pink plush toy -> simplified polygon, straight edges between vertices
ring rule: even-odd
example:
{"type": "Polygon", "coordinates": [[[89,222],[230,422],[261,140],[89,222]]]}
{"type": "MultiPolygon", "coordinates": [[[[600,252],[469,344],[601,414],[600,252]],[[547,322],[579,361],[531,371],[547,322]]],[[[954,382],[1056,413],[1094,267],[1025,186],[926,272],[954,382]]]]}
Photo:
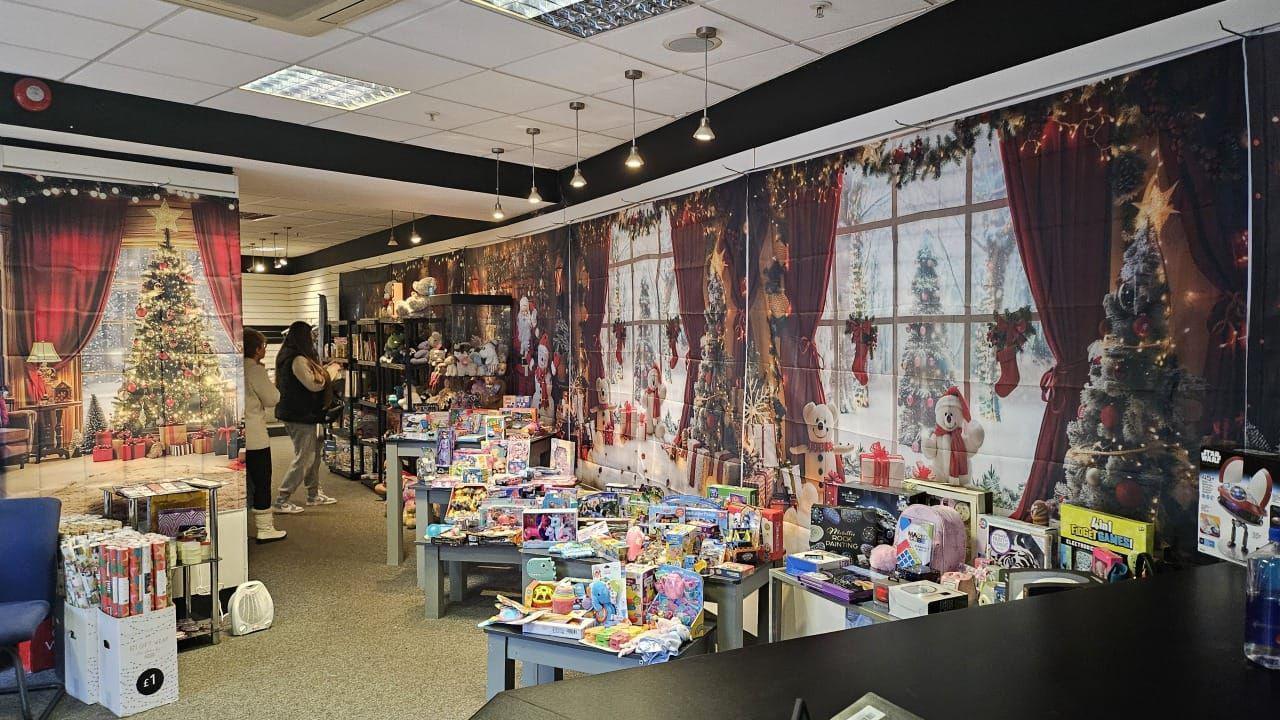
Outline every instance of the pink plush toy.
{"type": "Polygon", "coordinates": [[[639,527],[633,525],[628,530],[626,534],[627,556],[628,562],[635,562],[642,553],[645,539],[645,534],[639,527]]]}
{"type": "Polygon", "coordinates": [[[885,544],[874,547],[871,551],[869,561],[872,570],[883,573],[890,573],[895,567],[896,555],[892,546],[885,544]]]}

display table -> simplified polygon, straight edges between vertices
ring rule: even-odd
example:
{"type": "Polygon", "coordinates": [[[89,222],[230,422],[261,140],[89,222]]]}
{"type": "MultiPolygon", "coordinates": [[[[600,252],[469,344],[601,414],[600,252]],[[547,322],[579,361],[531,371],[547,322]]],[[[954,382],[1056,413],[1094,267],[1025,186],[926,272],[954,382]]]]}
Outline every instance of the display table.
{"type": "MultiPolygon", "coordinates": [[[[404,530],[402,514],[403,506],[402,496],[403,488],[401,477],[400,462],[401,458],[416,458],[422,456],[424,448],[435,448],[435,440],[411,440],[390,436],[385,440],[385,466],[382,470],[387,491],[386,500],[387,565],[399,566],[404,556],[404,530]]],[[[531,439],[530,462],[536,465],[544,465],[549,462],[551,435],[544,435],[531,439]]],[[[460,446],[475,445],[479,443],[458,442],[460,446]]],[[[425,527],[427,523],[420,519],[418,527],[425,527]]],[[[430,518],[429,505],[426,516],[430,518]]],[[[446,493],[444,503],[449,499],[446,493]]]]}
{"type": "MultiPolygon", "coordinates": [[[[619,658],[616,653],[587,646],[575,640],[536,635],[525,634],[516,629],[498,625],[484,627],[487,638],[487,698],[491,699],[498,693],[515,688],[514,663],[518,660],[522,662],[521,685],[526,687],[547,684],[562,679],[562,671],[566,669],[589,674],[596,674],[641,666],[640,658],[634,654],[619,658]]],[[[708,623],[708,633],[685,644],[671,661],[710,652],[710,632],[712,623],[708,623]]]]}
{"type": "Polygon", "coordinates": [[[444,593],[444,571],[447,566],[450,583],[449,601],[458,602],[464,598],[466,586],[466,564],[520,564],[523,558],[515,545],[466,545],[456,546],[436,544],[423,540],[416,540],[417,557],[425,601],[425,615],[427,619],[440,619],[448,606],[444,593]]]}
{"type": "Polygon", "coordinates": [[[898,619],[888,614],[887,606],[870,600],[862,603],[844,603],[807,586],[780,568],[773,568],[768,571],[770,605],[769,642],[777,642],[781,640],[784,595],[781,586],[788,585],[868,618],[874,623],[879,623],[893,621],[898,619]]]}
{"type": "MultiPolygon", "coordinates": [[[[771,635],[770,590],[768,567],[761,567],[741,581],[734,582],[715,578],[706,578],[704,588],[704,600],[717,604],[716,617],[716,651],[736,649],[742,647],[744,641],[743,616],[745,599],[753,593],[759,591],[757,610],[757,634],[762,641],[771,635]]],[[[561,558],[556,559],[557,577],[591,577],[591,566],[607,560],[592,557],[568,560],[561,558]]],[[[526,560],[531,557],[548,557],[546,550],[524,549],[520,551],[526,560]]],[[[521,562],[522,587],[527,587],[530,580],[527,573],[526,564],[521,562]]]]}

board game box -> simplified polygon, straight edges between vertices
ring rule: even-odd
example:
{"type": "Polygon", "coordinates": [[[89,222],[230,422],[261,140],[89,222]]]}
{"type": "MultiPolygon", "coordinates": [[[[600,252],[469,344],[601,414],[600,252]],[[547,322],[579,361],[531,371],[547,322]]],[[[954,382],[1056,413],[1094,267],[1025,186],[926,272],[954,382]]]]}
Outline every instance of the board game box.
{"type": "Polygon", "coordinates": [[[1063,504],[1060,508],[1059,568],[1087,572],[1104,581],[1113,576],[1122,577],[1134,572],[1139,554],[1151,554],[1154,549],[1154,527],[1152,523],[1133,520],[1069,504],[1063,504]]]}
{"type": "Polygon", "coordinates": [[[994,515],[981,515],[978,520],[980,548],[989,562],[1000,567],[1009,568],[1054,568],[1056,546],[1058,534],[1055,529],[994,515]]]}
{"type": "Polygon", "coordinates": [[[1201,449],[1198,488],[1199,501],[1197,527],[1197,546],[1205,554],[1242,564],[1247,555],[1268,542],[1269,528],[1280,524],[1280,455],[1216,446],[1207,446],[1201,449]]]}

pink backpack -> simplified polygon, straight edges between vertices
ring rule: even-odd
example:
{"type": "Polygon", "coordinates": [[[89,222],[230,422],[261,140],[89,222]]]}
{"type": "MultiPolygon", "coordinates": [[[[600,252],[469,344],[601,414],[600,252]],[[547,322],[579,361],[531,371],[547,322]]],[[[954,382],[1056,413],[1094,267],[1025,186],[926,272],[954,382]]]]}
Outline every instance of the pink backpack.
{"type": "Polygon", "coordinates": [[[907,539],[906,531],[912,521],[931,524],[933,531],[931,558],[928,564],[931,568],[940,572],[948,572],[960,569],[966,558],[968,534],[961,515],[954,508],[946,506],[930,506],[914,504],[904,509],[896,526],[894,540],[895,548],[899,548],[907,539]]]}

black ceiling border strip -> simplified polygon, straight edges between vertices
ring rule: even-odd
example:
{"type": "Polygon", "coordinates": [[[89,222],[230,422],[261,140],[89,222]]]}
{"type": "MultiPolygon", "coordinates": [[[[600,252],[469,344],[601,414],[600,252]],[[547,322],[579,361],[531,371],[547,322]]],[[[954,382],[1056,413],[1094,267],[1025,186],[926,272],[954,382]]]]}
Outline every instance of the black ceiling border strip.
{"type": "Polygon", "coordinates": [[[635,171],[624,166],[630,143],[581,161],[580,166],[589,183],[579,190],[568,186],[573,167],[560,171],[562,195],[568,205],[580,203],[893,105],[1069,49],[1211,5],[1215,0],[1084,0],[1029,4],[1015,0],[955,0],[916,18],[727,99],[711,107],[709,116],[717,138],[707,144],[691,138],[702,114],[698,111],[640,137],[637,142],[646,164],[635,171]]]}
{"type": "MultiPolygon", "coordinates": [[[[274,163],[490,194],[494,192],[493,159],[417,146],[187,104],[50,81],[53,100],[49,108],[38,113],[20,109],[10,89],[23,75],[0,72],[0,124],[141,143],[274,163]]],[[[539,169],[536,173],[538,192],[551,203],[560,200],[558,171],[539,169]]],[[[506,173],[501,183],[501,195],[523,197],[530,191],[522,173],[506,173]]]]}

